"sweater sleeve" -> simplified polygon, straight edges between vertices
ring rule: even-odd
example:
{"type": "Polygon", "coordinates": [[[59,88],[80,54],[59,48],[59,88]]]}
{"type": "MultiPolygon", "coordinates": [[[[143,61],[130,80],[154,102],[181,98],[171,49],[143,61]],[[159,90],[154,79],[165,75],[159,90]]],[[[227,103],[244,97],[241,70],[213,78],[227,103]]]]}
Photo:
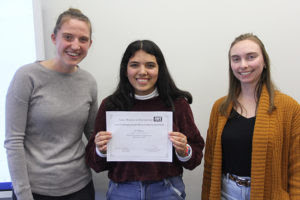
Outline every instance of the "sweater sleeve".
{"type": "Polygon", "coordinates": [[[28,75],[21,68],[15,75],[9,87],[6,98],[6,132],[4,145],[6,149],[7,155],[8,165],[13,186],[16,195],[19,200],[32,200],[33,198],[29,181],[26,162],[25,156],[24,145],[24,139],[26,136],[26,128],[28,109],[29,102],[31,97],[31,93],[33,88],[33,84],[28,75]]]}
{"type": "Polygon", "coordinates": [[[213,151],[215,139],[216,132],[217,112],[217,106],[218,105],[214,104],[210,116],[209,126],[207,131],[206,142],[205,152],[204,159],[204,169],[202,187],[202,200],[209,199],[209,195],[211,183],[211,174],[213,155],[213,151]]]}
{"type": "Polygon", "coordinates": [[[290,199],[300,199],[300,105],[296,102],[294,102],[293,107],[294,108],[291,127],[291,136],[289,154],[289,191],[290,199]]]}
{"type": "Polygon", "coordinates": [[[98,107],[97,92],[97,84],[94,80],[91,86],[91,91],[92,101],[90,105],[90,108],[87,122],[85,126],[84,131],[86,138],[89,139],[94,132],[95,119],[97,112],[98,107]]]}
{"type": "Polygon", "coordinates": [[[175,159],[185,168],[191,170],[195,168],[199,165],[200,165],[203,155],[204,141],[194,121],[194,119],[192,111],[189,105],[185,99],[180,99],[177,103],[175,114],[175,122],[178,126],[180,130],[175,130],[173,131],[178,131],[186,135],[188,144],[191,146],[192,150],[192,156],[188,161],[184,162],[180,162],[178,158],[175,155],[175,159]]]}
{"type": "Polygon", "coordinates": [[[99,109],[97,115],[95,122],[94,132],[92,136],[89,139],[88,143],[86,147],[86,162],[88,166],[92,168],[95,172],[99,172],[103,171],[108,170],[109,164],[106,160],[106,157],[100,157],[96,152],[96,146],[94,141],[95,139],[96,134],[100,131],[106,131],[106,116],[105,103],[105,99],[101,104],[99,109]]]}

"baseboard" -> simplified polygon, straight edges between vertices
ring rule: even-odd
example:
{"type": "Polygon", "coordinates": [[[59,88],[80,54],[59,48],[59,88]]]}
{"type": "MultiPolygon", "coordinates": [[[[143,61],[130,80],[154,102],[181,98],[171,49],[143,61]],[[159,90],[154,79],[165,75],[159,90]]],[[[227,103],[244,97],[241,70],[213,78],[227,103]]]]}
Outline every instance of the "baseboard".
{"type": "Polygon", "coordinates": [[[11,200],[12,194],[12,192],[10,191],[0,191],[0,200],[11,200]]]}

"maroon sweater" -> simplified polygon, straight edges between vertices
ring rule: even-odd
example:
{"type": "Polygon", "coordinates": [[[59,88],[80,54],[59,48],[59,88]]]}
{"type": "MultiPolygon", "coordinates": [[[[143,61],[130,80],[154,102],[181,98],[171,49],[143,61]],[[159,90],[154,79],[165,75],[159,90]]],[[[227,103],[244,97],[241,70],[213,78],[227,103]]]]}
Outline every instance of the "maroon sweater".
{"type": "MultiPolygon", "coordinates": [[[[192,158],[186,162],[181,162],[177,157],[173,149],[173,163],[163,162],[107,162],[106,159],[101,157],[96,154],[94,139],[97,132],[102,131],[106,131],[105,99],[101,104],[97,116],[95,124],[95,132],[89,140],[86,150],[86,161],[88,165],[97,172],[108,170],[108,177],[115,182],[134,181],[158,181],[168,177],[178,176],[184,172],[182,167],[191,170],[198,166],[201,162],[203,155],[202,151],[204,147],[204,141],[200,134],[200,133],[195,124],[191,109],[188,103],[185,99],[182,98],[174,101],[175,111],[173,114],[173,131],[184,133],[187,137],[188,143],[192,148],[192,158]]],[[[159,97],[155,97],[147,100],[137,100],[131,111],[170,111],[171,109],[166,107],[165,105],[159,97]]]]}

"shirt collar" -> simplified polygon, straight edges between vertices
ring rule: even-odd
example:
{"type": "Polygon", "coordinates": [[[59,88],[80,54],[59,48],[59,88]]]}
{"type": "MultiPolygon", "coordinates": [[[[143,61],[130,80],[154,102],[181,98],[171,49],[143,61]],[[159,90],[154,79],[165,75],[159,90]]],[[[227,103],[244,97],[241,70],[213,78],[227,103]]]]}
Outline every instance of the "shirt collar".
{"type": "Polygon", "coordinates": [[[135,99],[140,100],[145,100],[150,99],[154,97],[159,96],[159,94],[157,88],[155,88],[155,89],[152,93],[145,95],[139,95],[135,94],[135,99]]]}

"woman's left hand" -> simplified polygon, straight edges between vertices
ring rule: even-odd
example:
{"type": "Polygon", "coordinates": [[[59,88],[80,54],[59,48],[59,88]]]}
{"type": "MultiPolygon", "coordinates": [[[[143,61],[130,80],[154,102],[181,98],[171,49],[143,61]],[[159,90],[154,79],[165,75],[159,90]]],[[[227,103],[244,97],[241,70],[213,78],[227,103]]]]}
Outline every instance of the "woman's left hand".
{"type": "Polygon", "coordinates": [[[179,132],[170,132],[169,134],[169,138],[173,144],[174,147],[176,151],[179,156],[184,157],[186,156],[187,137],[183,134],[179,132]]]}

